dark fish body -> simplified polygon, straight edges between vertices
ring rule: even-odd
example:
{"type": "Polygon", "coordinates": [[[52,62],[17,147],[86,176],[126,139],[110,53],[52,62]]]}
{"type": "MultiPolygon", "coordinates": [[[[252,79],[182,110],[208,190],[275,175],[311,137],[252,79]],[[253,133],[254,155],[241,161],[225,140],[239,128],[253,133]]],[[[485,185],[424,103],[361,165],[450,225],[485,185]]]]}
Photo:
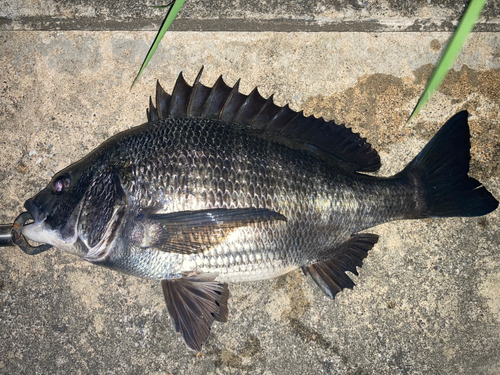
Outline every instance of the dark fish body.
{"type": "MultiPolygon", "coordinates": [[[[331,251],[347,240],[351,234],[386,221],[410,216],[415,212],[414,191],[401,179],[377,179],[361,175],[348,174],[340,168],[333,167],[301,150],[297,150],[263,139],[240,128],[228,125],[215,120],[182,119],[161,121],[143,125],[139,134],[135,128],[131,135],[121,134],[120,139],[105,145],[107,149],[100,161],[112,166],[128,165],[126,175],[119,180],[129,202],[122,220],[133,219],[122,226],[116,234],[117,248],[105,258],[100,254],[85,255],[85,259],[138,276],[162,280],[179,276],[185,272],[218,273],[218,280],[235,281],[264,279],[276,276],[305,265],[329,259],[331,251]],[[142,212],[169,213],[215,209],[241,209],[249,207],[270,210],[284,215],[283,219],[264,221],[237,228],[220,243],[213,244],[206,238],[201,246],[204,251],[196,254],[179,254],[153,249],[146,250],[144,244],[147,230],[160,232],[168,230],[156,227],[154,220],[135,220],[142,212]]],[[[90,238],[90,244],[97,242],[102,231],[100,226],[96,238],[90,238]]]]}
{"type": "Polygon", "coordinates": [[[147,123],[114,136],[84,158],[58,173],[47,188],[24,204],[35,221],[23,229],[24,236],[78,255],[87,261],[139,277],[162,280],[167,306],[175,326],[191,349],[200,350],[207,338],[213,320],[227,320],[228,287],[223,282],[268,279],[301,267],[332,299],[341,289],[355,285],[345,272],[354,272],[377,240],[377,235],[358,232],[388,221],[439,216],[478,216],[493,211],[499,203],[479,182],[467,176],[470,146],[466,112],[461,112],[448,121],[420,154],[401,172],[390,178],[378,178],[362,173],[376,170],[380,165],[379,157],[366,141],[342,126],[303,116],[263,98],[255,91],[248,96],[240,94],[237,87],[229,88],[220,80],[211,88],[200,85],[199,76],[191,88],[180,77],[171,96],[158,87],[155,107],[151,104],[147,123]]]}

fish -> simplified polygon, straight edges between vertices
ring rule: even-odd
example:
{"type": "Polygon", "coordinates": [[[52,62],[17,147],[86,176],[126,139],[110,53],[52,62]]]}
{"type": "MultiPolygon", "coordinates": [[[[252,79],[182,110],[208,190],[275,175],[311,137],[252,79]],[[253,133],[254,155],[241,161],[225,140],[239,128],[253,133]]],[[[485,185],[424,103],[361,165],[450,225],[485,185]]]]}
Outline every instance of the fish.
{"type": "Polygon", "coordinates": [[[309,275],[325,295],[332,299],[340,292],[355,285],[346,272],[358,275],[358,268],[380,238],[365,230],[390,221],[439,217],[469,217],[486,215],[498,208],[498,201],[479,181],[468,176],[470,156],[470,136],[467,111],[458,112],[448,120],[421,151],[403,170],[391,177],[379,177],[373,174],[382,166],[379,155],[365,139],[345,126],[276,105],[272,96],[265,98],[255,89],[248,95],[239,92],[239,80],[230,88],[220,76],[211,88],[200,83],[202,68],[191,86],[180,73],[170,95],[157,83],[155,101],[150,97],[146,123],[114,135],[84,157],[55,174],[47,186],[25,202],[16,230],[16,242],[27,254],[37,254],[53,247],[75,255],[88,262],[130,275],[160,281],[173,327],[191,351],[202,351],[215,321],[228,321],[229,283],[270,279],[298,269],[309,275]],[[45,244],[35,248],[29,241],[45,244]]]}

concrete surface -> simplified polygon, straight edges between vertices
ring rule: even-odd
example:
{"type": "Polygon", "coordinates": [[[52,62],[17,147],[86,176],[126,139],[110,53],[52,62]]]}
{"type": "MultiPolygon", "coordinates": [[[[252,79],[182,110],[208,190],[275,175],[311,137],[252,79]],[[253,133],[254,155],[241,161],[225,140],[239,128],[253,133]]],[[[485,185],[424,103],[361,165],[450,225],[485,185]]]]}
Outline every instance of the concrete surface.
{"type": "MultiPolygon", "coordinates": [[[[173,331],[158,284],[99,268],[56,250],[30,257],[17,248],[0,248],[0,373],[8,374],[352,374],[500,374],[500,212],[480,218],[457,218],[394,222],[370,230],[382,237],[365,261],[354,289],[340,293],[334,302],[324,297],[313,281],[297,271],[273,280],[231,286],[229,323],[215,325],[203,355],[192,355],[173,331]]],[[[241,88],[247,94],[256,84],[265,96],[275,93],[277,103],[346,123],[365,135],[382,156],[384,176],[398,172],[422,148],[446,119],[461,109],[469,109],[472,140],[471,174],[500,199],[500,33],[479,33],[472,35],[444,85],[412,125],[405,124],[450,34],[442,32],[401,33],[279,33],[169,32],[138,86],[128,90],[155,32],[49,31],[0,31],[0,223],[10,223],[22,210],[22,203],[46,185],[55,172],[83,156],[111,135],[145,121],[148,96],[153,94],[156,78],[169,90],[180,70],[191,83],[200,67],[206,66],[202,81],[210,86],[221,73],[230,85],[242,76],[241,88]]]]}
{"type": "MultiPolygon", "coordinates": [[[[469,0],[269,0],[262,1],[246,0],[225,1],[217,0],[190,0],[185,3],[178,17],[172,26],[172,30],[185,31],[353,31],[361,32],[404,31],[449,31],[454,29],[469,0]]],[[[105,0],[45,0],[1,0],[0,5],[0,30],[157,30],[165,14],[165,10],[152,9],[149,5],[164,5],[171,1],[152,0],[148,1],[126,0],[119,1],[105,0]]],[[[493,0],[488,1],[476,26],[476,31],[500,31],[500,2],[493,0]]]]}

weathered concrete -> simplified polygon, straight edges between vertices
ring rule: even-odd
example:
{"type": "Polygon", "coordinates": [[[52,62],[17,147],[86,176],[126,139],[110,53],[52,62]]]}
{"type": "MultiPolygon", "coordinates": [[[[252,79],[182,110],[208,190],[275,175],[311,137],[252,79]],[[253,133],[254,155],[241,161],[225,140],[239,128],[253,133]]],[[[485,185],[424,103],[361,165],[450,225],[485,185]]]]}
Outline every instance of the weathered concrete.
{"type": "MultiPolygon", "coordinates": [[[[375,1],[347,0],[275,0],[261,1],[245,0],[231,1],[209,0],[189,0],[185,4],[171,30],[184,31],[327,31],[373,32],[396,31],[449,31],[454,29],[469,0],[379,0],[375,1]]],[[[0,30],[157,30],[165,14],[165,10],[152,9],[149,5],[162,5],[169,1],[145,1],[127,0],[123,1],[83,0],[74,1],[62,0],[3,0],[0,7],[0,30]]],[[[476,26],[476,31],[500,31],[500,2],[491,0],[487,4],[476,26]]]]}
{"type": "MultiPolygon", "coordinates": [[[[370,230],[382,237],[365,261],[354,290],[342,292],[334,302],[326,298],[311,280],[297,271],[274,280],[245,284],[231,284],[230,322],[214,326],[203,357],[190,354],[173,331],[158,284],[101,269],[55,250],[31,258],[16,248],[0,248],[0,374],[222,374],[229,373],[270,374],[313,373],[354,374],[500,374],[500,215],[499,210],[485,217],[440,219],[390,223],[370,230]]],[[[112,134],[144,122],[147,101],[158,78],[169,90],[180,70],[191,83],[201,65],[205,66],[203,82],[210,85],[223,73],[230,85],[242,76],[241,89],[247,93],[257,84],[265,96],[274,93],[279,104],[290,102],[293,108],[345,122],[367,137],[382,156],[384,176],[399,171],[425,144],[448,117],[462,109],[470,110],[472,141],[471,173],[500,199],[500,61],[500,36],[495,33],[473,34],[445,84],[411,126],[404,122],[417,100],[449,34],[445,33],[169,33],[138,85],[130,92],[130,85],[155,33],[151,32],[26,32],[4,31],[0,33],[0,145],[0,222],[11,222],[22,209],[23,202],[45,186],[55,172],[84,155],[112,134]]]]}

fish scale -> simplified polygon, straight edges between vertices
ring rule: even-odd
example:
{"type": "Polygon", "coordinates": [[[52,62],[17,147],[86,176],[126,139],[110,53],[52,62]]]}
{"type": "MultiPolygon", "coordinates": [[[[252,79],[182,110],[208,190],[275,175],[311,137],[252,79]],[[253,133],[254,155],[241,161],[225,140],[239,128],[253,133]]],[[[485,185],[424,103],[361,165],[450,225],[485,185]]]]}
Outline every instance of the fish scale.
{"type": "Polygon", "coordinates": [[[270,98],[264,100],[255,89],[248,96],[238,92],[238,84],[231,88],[220,78],[211,88],[201,84],[198,76],[191,87],[180,75],[170,96],[157,84],[156,106],[150,101],[147,123],[113,136],[84,158],[57,173],[47,187],[24,203],[28,212],[20,215],[14,229],[16,244],[32,256],[54,246],[95,264],[136,276],[161,281],[167,307],[176,331],[181,334],[190,349],[200,351],[208,337],[213,321],[227,321],[229,292],[226,282],[268,279],[301,267],[331,299],[343,289],[353,287],[354,283],[346,273],[358,274],[357,268],[378,240],[378,236],[360,231],[392,220],[458,216],[482,216],[497,208],[499,202],[476,180],[469,177],[470,137],[466,111],[451,117],[417,156],[399,173],[388,178],[366,175],[380,168],[380,157],[363,138],[344,126],[294,112],[287,106],[278,108],[270,98]],[[46,244],[40,247],[30,246],[26,239],[46,244]]]}
{"type": "MultiPolygon", "coordinates": [[[[406,184],[397,179],[379,180],[349,174],[309,155],[305,151],[295,150],[262,138],[247,129],[208,119],[169,119],[145,125],[140,137],[127,137],[109,149],[110,164],[118,164],[111,159],[115,157],[133,166],[131,176],[123,188],[128,196],[133,198],[135,211],[153,210],[158,214],[219,208],[236,208],[255,207],[277,211],[287,218],[287,222],[264,222],[236,229],[224,242],[198,254],[179,255],[178,268],[172,272],[177,275],[188,272],[219,273],[218,280],[231,281],[256,280],[274,277],[307,264],[325,260],[330,256],[328,252],[347,240],[351,234],[391,219],[402,217],[415,209],[410,199],[413,194],[408,188],[408,196],[402,198],[408,203],[402,207],[392,197],[401,196],[406,184]],[[260,255],[251,259],[247,256],[255,253],[260,255]],[[228,155],[238,162],[233,164],[228,155]],[[194,163],[186,163],[189,158],[194,163]]],[[[152,273],[139,264],[134,272],[127,259],[127,272],[138,276],[162,280],[171,277],[172,268],[159,249],[155,261],[166,266],[164,273],[157,271],[162,267],[154,265],[152,273]]],[[[121,268],[122,257],[115,258],[112,252],[105,265],[111,268],[121,268]]]]}

